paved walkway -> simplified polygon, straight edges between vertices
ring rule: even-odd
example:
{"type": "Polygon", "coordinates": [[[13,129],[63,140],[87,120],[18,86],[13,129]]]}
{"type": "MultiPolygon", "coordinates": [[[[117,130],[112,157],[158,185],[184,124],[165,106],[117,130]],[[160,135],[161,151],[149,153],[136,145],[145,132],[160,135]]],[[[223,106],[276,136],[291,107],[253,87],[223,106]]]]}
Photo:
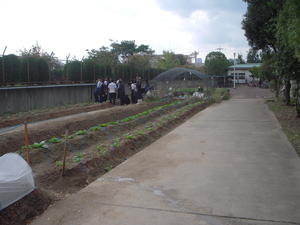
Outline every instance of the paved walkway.
{"type": "Polygon", "coordinates": [[[51,207],[40,217],[33,221],[32,225],[207,225],[269,225],[300,224],[300,160],[284,134],[275,118],[261,99],[244,99],[236,98],[210,107],[196,115],[185,123],[111,171],[78,193],[70,196],[66,199],[57,203],[51,207]]]}

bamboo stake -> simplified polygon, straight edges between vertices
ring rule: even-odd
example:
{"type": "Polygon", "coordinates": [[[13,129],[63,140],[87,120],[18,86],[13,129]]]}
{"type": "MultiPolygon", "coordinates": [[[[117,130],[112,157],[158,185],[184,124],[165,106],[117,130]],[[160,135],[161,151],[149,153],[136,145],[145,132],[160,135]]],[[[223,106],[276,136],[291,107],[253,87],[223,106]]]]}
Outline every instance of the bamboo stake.
{"type": "Polygon", "coordinates": [[[68,134],[68,130],[66,130],[65,135],[64,151],[63,160],[62,175],[63,176],[64,176],[65,170],[66,159],[67,153],[67,142],[68,134]]]}
{"type": "Polygon", "coordinates": [[[26,159],[28,164],[30,164],[29,148],[29,140],[28,127],[28,123],[26,119],[24,122],[24,139],[26,154],[26,159]]]}

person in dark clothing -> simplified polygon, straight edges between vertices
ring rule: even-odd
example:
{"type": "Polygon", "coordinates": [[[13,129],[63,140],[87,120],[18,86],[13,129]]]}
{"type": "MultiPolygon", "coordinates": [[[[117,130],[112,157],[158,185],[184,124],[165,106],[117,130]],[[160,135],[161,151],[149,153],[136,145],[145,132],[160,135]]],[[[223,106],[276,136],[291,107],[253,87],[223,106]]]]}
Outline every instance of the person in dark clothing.
{"type": "Polygon", "coordinates": [[[104,102],[105,100],[105,90],[106,88],[103,82],[101,82],[100,90],[99,91],[100,99],[100,103],[104,102]]]}
{"type": "Polygon", "coordinates": [[[119,79],[118,86],[118,94],[120,101],[120,105],[124,105],[125,103],[125,86],[121,79],[119,79]]]}
{"type": "Polygon", "coordinates": [[[137,76],[136,87],[137,92],[136,90],[136,96],[137,100],[135,101],[140,102],[142,99],[142,84],[141,79],[142,78],[138,77],[137,76]]]}

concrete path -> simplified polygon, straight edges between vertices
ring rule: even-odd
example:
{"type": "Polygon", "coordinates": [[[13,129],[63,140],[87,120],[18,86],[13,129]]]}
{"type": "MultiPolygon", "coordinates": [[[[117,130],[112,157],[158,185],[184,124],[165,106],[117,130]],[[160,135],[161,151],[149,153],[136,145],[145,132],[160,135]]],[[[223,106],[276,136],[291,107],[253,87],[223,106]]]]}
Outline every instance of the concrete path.
{"type": "Polygon", "coordinates": [[[300,224],[300,160],[284,134],[275,118],[261,99],[233,99],[210,107],[196,115],[185,123],[111,171],[78,193],[70,196],[52,206],[40,217],[33,221],[31,225],[207,225],[269,225],[300,224]]]}

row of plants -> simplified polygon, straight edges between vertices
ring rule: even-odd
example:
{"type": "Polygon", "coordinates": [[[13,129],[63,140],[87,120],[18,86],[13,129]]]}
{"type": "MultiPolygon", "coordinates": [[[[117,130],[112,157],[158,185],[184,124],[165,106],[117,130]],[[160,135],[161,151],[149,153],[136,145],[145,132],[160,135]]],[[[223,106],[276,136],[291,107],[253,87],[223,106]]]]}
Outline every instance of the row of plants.
{"type": "Polygon", "coordinates": [[[108,123],[103,123],[96,126],[94,126],[88,129],[80,130],[77,131],[73,134],[66,137],[64,136],[61,138],[56,137],[52,137],[51,139],[42,141],[39,143],[35,143],[31,145],[27,146],[22,146],[22,149],[27,148],[31,149],[36,148],[34,149],[42,148],[46,149],[48,148],[48,144],[53,144],[62,142],[65,139],[72,139],[76,137],[76,136],[80,136],[84,135],[88,133],[88,131],[97,131],[107,127],[129,122],[137,119],[144,116],[148,116],[150,114],[179,104],[183,102],[184,101],[178,100],[161,106],[160,105],[142,112],[125,118],[120,120],[107,122],[108,123]]]}
{"type": "MultiPolygon", "coordinates": [[[[119,137],[114,138],[110,144],[101,144],[96,146],[96,149],[100,155],[100,156],[104,156],[111,151],[115,149],[120,147],[126,140],[134,140],[141,136],[142,136],[152,131],[160,126],[164,126],[168,122],[181,116],[186,112],[199,105],[205,102],[201,100],[195,103],[192,103],[182,107],[174,112],[168,115],[162,116],[161,119],[156,122],[149,122],[145,124],[144,129],[138,129],[130,133],[127,133],[119,137]]],[[[157,107],[151,109],[138,114],[135,114],[139,117],[131,116],[124,119],[123,118],[123,122],[128,122],[127,118],[129,118],[129,121],[145,115],[147,115],[151,112],[154,112],[160,109],[166,108],[168,106],[172,106],[182,102],[183,101],[176,101],[176,102],[157,107]]],[[[77,152],[72,158],[72,163],[80,163],[85,157],[85,152],[77,152]]],[[[55,161],[55,165],[59,167],[63,165],[62,161],[55,161]]],[[[109,122],[105,125],[110,124],[109,122]]]]}
{"type": "MultiPolygon", "coordinates": [[[[22,153],[23,149],[27,147],[28,148],[33,149],[31,148],[40,149],[40,148],[47,149],[49,144],[61,143],[65,139],[72,139],[77,136],[81,136],[86,134],[90,131],[96,131],[101,130],[104,128],[129,122],[158,111],[172,106],[177,105],[183,102],[182,100],[178,100],[161,106],[157,106],[140,113],[130,116],[120,120],[107,122],[108,123],[103,123],[92,127],[86,130],[78,130],[73,134],[66,137],[64,135],[62,138],[54,137],[46,141],[42,141],[39,143],[35,143],[31,145],[27,146],[22,146],[22,150],[18,153],[22,153]]],[[[223,100],[229,99],[230,95],[229,89],[223,88],[217,88],[212,91],[212,97],[206,100],[212,102],[219,102],[223,100]]],[[[205,102],[202,100],[196,103],[189,104],[177,110],[177,112],[184,111],[195,105],[205,102]]],[[[168,115],[165,117],[161,117],[165,120],[168,120],[168,117],[172,118],[176,114],[168,115]]],[[[119,140],[115,140],[113,144],[115,148],[120,144],[119,140]]],[[[128,134],[128,139],[133,139],[137,136],[128,134]]]]}
{"type": "Polygon", "coordinates": [[[186,105],[172,113],[163,116],[158,120],[154,122],[150,122],[146,123],[143,129],[140,128],[132,132],[113,139],[110,145],[101,144],[97,146],[96,145],[96,149],[100,155],[100,156],[104,156],[115,149],[121,146],[123,142],[130,141],[137,139],[139,136],[143,136],[146,135],[156,129],[160,127],[164,127],[168,124],[173,120],[180,117],[187,112],[200,105],[206,102],[202,100],[200,100],[200,101],[186,105]]]}

